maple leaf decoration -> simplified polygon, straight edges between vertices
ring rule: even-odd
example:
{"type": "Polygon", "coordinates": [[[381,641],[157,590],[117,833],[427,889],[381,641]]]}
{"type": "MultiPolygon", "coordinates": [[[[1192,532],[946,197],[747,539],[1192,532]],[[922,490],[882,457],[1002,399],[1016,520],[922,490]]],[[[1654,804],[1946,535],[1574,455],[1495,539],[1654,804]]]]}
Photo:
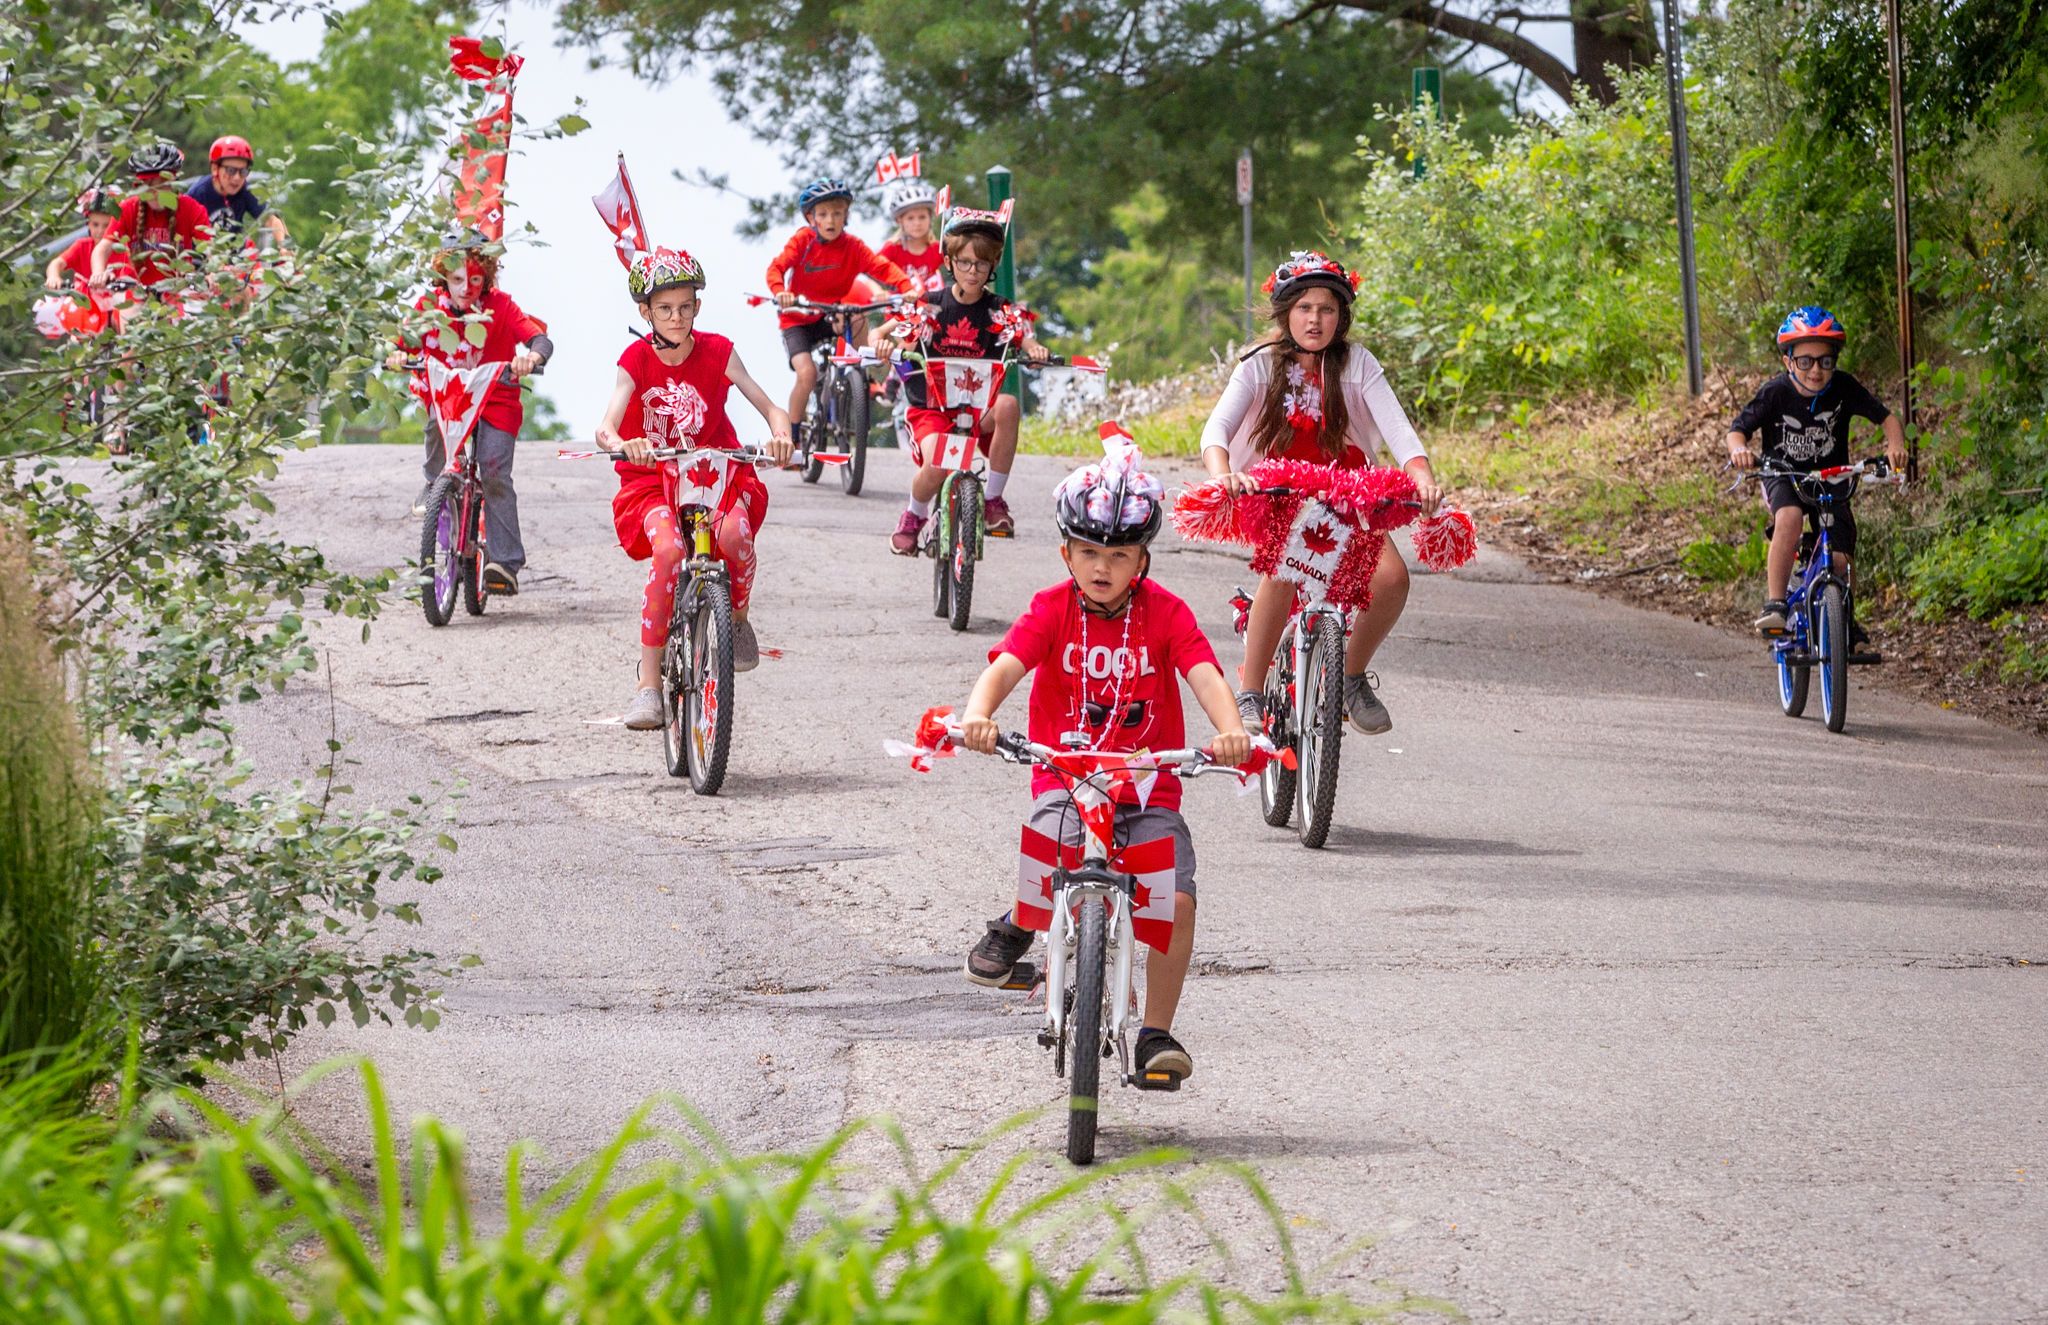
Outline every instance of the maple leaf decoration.
{"type": "Polygon", "coordinates": [[[1314,556],[1325,556],[1336,548],[1337,542],[1326,522],[1303,529],[1302,538],[1305,546],[1314,556]]]}
{"type": "Polygon", "coordinates": [[[979,344],[977,330],[971,319],[963,316],[945,327],[943,340],[946,344],[978,348],[979,344]]]}
{"type": "Polygon", "coordinates": [[[1042,897],[1050,901],[1053,895],[1052,884],[1053,874],[1047,873],[1040,878],[1039,892],[1042,897]]]}
{"type": "Polygon", "coordinates": [[[699,488],[708,489],[716,485],[719,475],[717,467],[707,459],[700,459],[685,475],[691,484],[699,488]]]}
{"type": "Polygon", "coordinates": [[[460,421],[470,410],[473,400],[462,378],[452,377],[446,381],[439,404],[439,409],[443,419],[451,423],[460,421]]]}
{"type": "Polygon", "coordinates": [[[955,378],[955,385],[960,391],[972,393],[980,393],[986,381],[971,368],[967,368],[960,371],[955,378]]]}
{"type": "Polygon", "coordinates": [[[1142,911],[1151,906],[1151,891],[1148,886],[1141,884],[1136,884],[1133,890],[1133,905],[1135,910],[1142,911]]]}

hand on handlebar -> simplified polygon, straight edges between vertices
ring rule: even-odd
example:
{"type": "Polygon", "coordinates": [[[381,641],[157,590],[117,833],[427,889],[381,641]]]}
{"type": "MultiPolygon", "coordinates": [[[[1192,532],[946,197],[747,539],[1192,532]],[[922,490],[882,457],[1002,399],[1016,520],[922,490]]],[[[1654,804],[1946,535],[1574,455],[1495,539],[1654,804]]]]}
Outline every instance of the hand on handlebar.
{"type": "Polygon", "coordinates": [[[1024,346],[1024,356],[1027,362],[1035,364],[1043,364],[1051,357],[1050,352],[1046,347],[1035,341],[1027,341],[1024,346]]]}
{"type": "Polygon", "coordinates": [[[1729,450],[1729,462],[1733,467],[1744,470],[1756,468],[1760,462],[1756,453],[1746,446],[1738,446],[1730,445],[1729,450]]]}
{"type": "Polygon", "coordinates": [[[1216,481],[1222,486],[1225,492],[1234,495],[1242,495],[1256,492],[1259,487],[1258,481],[1248,474],[1241,472],[1230,472],[1214,477],[1216,481]]]}
{"type": "Polygon", "coordinates": [[[787,309],[795,307],[799,300],[799,296],[792,292],[785,291],[775,296],[775,301],[780,308],[787,309]]]}
{"type": "Polygon", "coordinates": [[[525,376],[534,372],[543,362],[540,356],[527,348],[521,347],[516,352],[510,366],[511,375],[516,378],[525,376]]]}
{"type": "Polygon", "coordinates": [[[1427,517],[1435,515],[1443,502],[1443,490],[1432,476],[1415,479],[1416,501],[1419,506],[1421,515],[1427,517]]]}
{"type": "Polygon", "coordinates": [[[970,715],[964,717],[960,724],[960,741],[969,749],[980,754],[995,754],[1000,733],[999,725],[992,718],[970,715]]]}
{"type": "Polygon", "coordinates": [[[794,450],[793,439],[789,425],[785,423],[772,430],[766,447],[769,458],[777,465],[786,464],[794,450]]]}
{"type": "Polygon", "coordinates": [[[1234,767],[1248,760],[1252,751],[1251,736],[1241,728],[1235,731],[1218,733],[1207,749],[1217,764],[1234,767]]]}

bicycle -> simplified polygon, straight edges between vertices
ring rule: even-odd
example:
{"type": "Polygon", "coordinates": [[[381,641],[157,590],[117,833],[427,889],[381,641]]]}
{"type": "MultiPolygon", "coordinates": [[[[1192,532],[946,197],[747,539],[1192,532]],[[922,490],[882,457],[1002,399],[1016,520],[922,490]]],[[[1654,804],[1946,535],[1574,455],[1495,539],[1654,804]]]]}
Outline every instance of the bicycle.
{"type": "MultiPolygon", "coordinates": [[[[31,311],[33,325],[46,339],[70,347],[90,344],[112,329],[117,331],[118,315],[109,301],[94,297],[83,281],[77,281],[71,289],[48,292],[36,300],[31,311]]],[[[86,376],[66,383],[63,410],[87,426],[96,445],[108,440],[106,436],[108,392],[94,377],[86,376]]],[[[125,446],[116,442],[109,447],[113,454],[125,453],[125,446]]]]}
{"type": "Polygon", "coordinates": [[[1850,659],[1849,624],[1853,599],[1849,578],[1835,571],[1832,564],[1833,505],[1847,502],[1863,482],[1904,482],[1883,456],[1808,472],[1771,465],[1747,473],[1736,483],[1780,477],[1791,480],[1814,509],[1814,529],[1803,536],[1787,597],[1787,629],[1770,639],[1781,707],[1787,717],[1799,718],[1806,708],[1813,667],[1820,666],[1822,715],[1827,730],[1839,734],[1845,727],[1850,659]]]}
{"type": "MultiPolygon", "coordinates": [[[[1036,1041],[1054,1053],[1054,1075],[1069,1078],[1066,1155],[1076,1166],[1093,1163],[1098,1135],[1100,1072],[1103,1059],[1117,1058],[1119,1084],[1143,1090],[1178,1091],[1179,1079],[1167,1072],[1133,1072],[1130,1039],[1134,997],[1135,937],[1133,917],[1146,903],[1140,899],[1149,882],[1173,890],[1171,851],[1161,860],[1136,860],[1152,843],[1115,845],[1112,785],[1122,775],[1174,769],[1186,778],[1221,771],[1243,779],[1254,767],[1278,756],[1271,742],[1255,737],[1252,764],[1242,768],[1219,764],[1204,750],[1188,748],[1140,755],[1086,749],[1086,737],[1077,731],[1063,738],[1068,749],[1053,749],[1013,731],[998,738],[996,755],[1014,764],[1047,768],[1061,781],[1084,831],[1079,848],[1059,847],[1061,863],[1047,874],[1041,889],[1048,928],[1045,967],[1019,961],[1006,988],[1022,991],[1044,984],[1047,1015],[1036,1041]]],[[[958,746],[961,728],[943,721],[938,728],[947,750],[958,746]]],[[[1163,952],[1164,941],[1149,944],[1163,952]]]]}
{"type": "MultiPolygon", "coordinates": [[[[651,449],[648,458],[667,467],[680,529],[687,536],[691,551],[680,570],[660,670],[665,769],[671,777],[688,777],[694,794],[707,797],[718,793],[728,768],[733,718],[733,610],[727,569],[714,555],[711,513],[718,510],[738,466],[775,463],[765,452],[747,449],[668,447],[651,449]]],[[[557,453],[563,459],[595,458],[630,459],[623,450],[565,451],[557,453]]]]}
{"type": "Polygon", "coordinates": [[[442,432],[446,462],[443,474],[430,485],[423,504],[419,579],[424,616],[431,626],[442,627],[452,620],[458,593],[466,615],[482,617],[491,594],[484,573],[488,562],[485,493],[479,457],[467,444],[481,418],[484,398],[493,383],[517,383],[508,361],[486,364],[459,373],[450,369],[444,383],[459,386],[464,409],[454,417],[443,411],[444,393],[432,387],[433,373],[424,359],[410,358],[400,364],[409,371],[429,371],[429,401],[442,432]],[[457,423],[450,443],[450,423],[457,423]]]}
{"type": "MultiPolygon", "coordinates": [[[[809,401],[804,419],[795,426],[795,437],[803,482],[816,484],[828,464],[837,469],[844,494],[857,497],[863,487],[871,416],[872,390],[865,368],[877,361],[854,346],[852,318],[897,307],[899,298],[864,304],[814,303],[800,296],[792,307],[822,314],[833,323],[834,337],[813,347],[811,354],[818,367],[817,386],[809,401]]],[[[765,296],[752,295],[747,300],[755,305],[776,303],[765,296]]]]}

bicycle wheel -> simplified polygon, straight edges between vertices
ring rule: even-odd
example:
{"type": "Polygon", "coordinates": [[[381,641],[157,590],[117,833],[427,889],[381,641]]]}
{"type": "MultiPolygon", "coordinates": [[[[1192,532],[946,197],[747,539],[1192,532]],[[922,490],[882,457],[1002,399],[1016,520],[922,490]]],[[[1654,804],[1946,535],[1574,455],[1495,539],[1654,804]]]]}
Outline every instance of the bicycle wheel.
{"type": "MultiPolygon", "coordinates": [[[[1284,631],[1266,678],[1263,697],[1265,712],[1271,717],[1271,739],[1277,748],[1287,750],[1296,740],[1296,728],[1290,695],[1293,677],[1293,637],[1295,626],[1290,624],[1284,631]]],[[[1279,760],[1271,760],[1259,773],[1259,786],[1263,818],[1268,826],[1286,828],[1291,816],[1297,791],[1298,770],[1286,768],[1279,760]]]]}
{"type": "Polygon", "coordinates": [[[1821,697],[1823,718],[1829,731],[1839,733],[1845,725],[1848,684],[1848,642],[1846,601],[1842,585],[1830,582],[1821,587],[1814,616],[1816,650],[1821,670],[1821,697]]]}
{"type": "Polygon", "coordinates": [[[728,587],[721,576],[707,575],[700,581],[700,591],[689,634],[688,683],[683,708],[690,726],[685,734],[692,791],[701,796],[716,795],[725,776],[730,748],[733,706],[732,611],[728,587]]]}
{"type": "Polygon", "coordinates": [[[1081,903],[1076,961],[1073,971],[1075,994],[1070,1031],[1071,1061],[1067,1156],[1076,1166],[1093,1163],[1097,1134],[1099,1081],[1103,1056],[1104,988],[1106,964],[1106,907],[1102,898],[1090,897],[1081,903]]]}
{"type": "Polygon", "coordinates": [[[810,397],[799,440],[802,450],[801,480],[812,485],[818,482],[823,470],[823,461],[819,458],[830,443],[830,424],[827,388],[830,382],[826,379],[821,381],[810,397]]]}
{"type": "Polygon", "coordinates": [[[1782,710],[1787,717],[1800,718],[1807,703],[1811,671],[1810,666],[1790,662],[1790,649],[1774,649],[1779,695],[1782,710]]]}
{"type": "Polygon", "coordinates": [[[951,569],[952,547],[957,538],[957,530],[950,518],[955,476],[948,476],[944,481],[934,507],[938,526],[925,549],[933,561],[933,616],[943,619],[949,617],[951,610],[951,569]]]}
{"type": "Polygon", "coordinates": [[[1313,849],[1325,845],[1333,814],[1344,716],[1341,685],[1344,634],[1341,626],[1327,619],[1313,623],[1303,676],[1297,681],[1301,698],[1297,780],[1298,834],[1303,845],[1313,849]]]}
{"type": "Polygon", "coordinates": [[[419,580],[422,605],[427,622],[434,627],[444,626],[451,619],[460,589],[462,571],[456,554],[458,513],[454,506],[455,479],[445,475],[435,480],[426,498],[420,537],[419,580]]]}
{"type": "Polygon", "coordinates": [[[469,503],[463,546],[468,554],[461,559],[463,604],[466,612],[472,616],[483,616],[489,594],[484,579],[484,568],[488,559],[479,534],[482,528],[484,499],[479,487],[472,487],[472,499],[469,503]]]}
{"type": "Polygon", "coordinates": [[[690,618],[696,602],[696,584],[692,579],[679,585],[674,596],[671,616],[661,658],[659,675],[665,768],[670,777],[688,776],[690,732],[686,697],[689,691],[690,618]]]}
{"type": "Polygon", "coordinates": [[[848,462],[838,468],[844,494],[858,496],[863,485],[871,410],[871,399],[866,376],[855,368],[842,369],[841,377],[845,392],[840,420],[847,440],[848,462]]]}
{"type": "Polygon", "coordinates": [[[949,624],[954,631],[967,629],[971,607],[975,567],[982,534],[983,502],[981,484],[972,474],[964,474],[953,484],[952,549],[945,561],[948,567],[950,607],[949,624]]]}

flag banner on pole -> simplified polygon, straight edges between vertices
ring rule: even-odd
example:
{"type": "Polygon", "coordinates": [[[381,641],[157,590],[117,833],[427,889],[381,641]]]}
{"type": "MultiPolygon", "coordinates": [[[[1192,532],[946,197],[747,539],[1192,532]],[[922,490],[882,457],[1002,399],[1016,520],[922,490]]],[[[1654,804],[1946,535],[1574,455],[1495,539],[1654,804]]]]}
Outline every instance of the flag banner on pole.
{"type": "Polygon", "coordinates": [[[878,184],[887,184],[899,179],[916,177],[920,175],[921,153],[914,152],[907,158],[897,156],[892,148],[879,159],[875,168],[875,179],[878,184]]]}
{"type": "Polygon", "coordinates": [[[489,55],[478,37],[450,37],[451,69],[466,81],[487,83],[486,109],[465,132],[462,161],[453,192],[456,215],[462,225],[476,230],[493,242],[502,240],[505,220],[503,194],[512,124],[513,85],[523,60],[515,54],[489,55]]]}
{"type": "Polygon", "coordinates": [[[621,265],[629,268],[635,253],[651,251],[646,230],[622,153],[618,157],[616,175],[600,193],[592,196],[592,201],[599,215],[614,236],[615,250],[621,265]]]}
{"type": "Polygon", "coordinates": [[[507,364],[503,362],[493,362],[466,369],[452,368],[437,358],[429,357],[426,362],[429,404],[442,435],[449,474],[457,471],[461,451],[476,423],[493,382],[507,364]]]}

